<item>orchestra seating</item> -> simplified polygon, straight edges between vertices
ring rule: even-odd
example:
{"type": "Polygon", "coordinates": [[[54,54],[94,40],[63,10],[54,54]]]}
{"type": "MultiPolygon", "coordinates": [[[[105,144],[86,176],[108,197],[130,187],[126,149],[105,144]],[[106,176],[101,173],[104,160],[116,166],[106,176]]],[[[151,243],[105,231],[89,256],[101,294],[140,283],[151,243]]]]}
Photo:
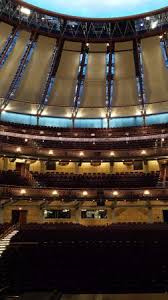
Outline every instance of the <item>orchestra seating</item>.
{"type": "Polygon", "coordinates": [[[28,179],[25,179],[27,178],[21,176],[20,173],[21,172],[10,170],[6,171],[0,171],[0,185],[7,185],[24,186],[28,186],[30,185],[28,179]]]}
{"type": "Polygon", "coordinates": [[[117,188],[133,188],[154,187],[157,185],[159,178],[159,172],[144,173],[142,172],[123,173],[109,174],[101,173],[95,174],[83,173],[85,174],[62,173],[52,172],[48,172],[44,174],[40,173],[32,173],[35,180],[39,183],[41,187],[49,187],[84,188],[112,188],[110,187],[117,188]]]}
{"type": "Polygon", "coordinates": [[[77,292],[108,292],[118,293],[119,292],[138,292],[143,291],[147,292],[154,291],[158,292],[164,290],[165,283],[168,273],[168,261],[167,254],[168,242],[167,238],[168,230],[168,225],[164,224],[114,224],[110,226],[87,227],[76,225],[67,224],[61,225],[41,225],[32,224],[24,226],[17,235],[12,240],[10,245],[7,250],[3,255],[4,261],[8,261],[8,282],[13,290],[25,291],[52,289],[56,288],[66,293],[77,292]]]}

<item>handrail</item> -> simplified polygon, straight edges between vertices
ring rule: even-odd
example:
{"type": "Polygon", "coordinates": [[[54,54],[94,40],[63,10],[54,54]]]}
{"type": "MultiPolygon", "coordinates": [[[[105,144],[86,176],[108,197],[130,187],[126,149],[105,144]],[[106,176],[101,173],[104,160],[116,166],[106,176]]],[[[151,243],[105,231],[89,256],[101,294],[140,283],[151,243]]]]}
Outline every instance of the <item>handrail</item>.
{"type": "Polygon", "coordinates": [[[13,225],[10,227],[4,232],[0,235],[0,240],[4,238],[5,237],[15,229],[16,229],[16,225],[13,225]]]}
{"type": "MultiPolygon", "coordinates": [[[[95,142],[95,137],[88,137],[90,138],[83,137],[79,138],[79,137],[62,137],[54,136],[56,137],[50,136],[37,135],[29,134],[25,134],[13,132],[4,131],[0,131],[0,136],[6,136],[24,139],[35,140],[43,140],[47,141],[47,140],[51,141],[68,142],[83,142],[83,143],[87,142],[91,142],[91,143],[95,142]]],[[[110,142],[129,141],[142,140],[157,139],[168,138],[168,133],[163,133],[161,134],[156,134],[140,136],[134,136],[128,137],[130,136],[124,137],[111,137],[105,138],[107,137],[100,138],[96,137],[96,142],[110,142]]]]}

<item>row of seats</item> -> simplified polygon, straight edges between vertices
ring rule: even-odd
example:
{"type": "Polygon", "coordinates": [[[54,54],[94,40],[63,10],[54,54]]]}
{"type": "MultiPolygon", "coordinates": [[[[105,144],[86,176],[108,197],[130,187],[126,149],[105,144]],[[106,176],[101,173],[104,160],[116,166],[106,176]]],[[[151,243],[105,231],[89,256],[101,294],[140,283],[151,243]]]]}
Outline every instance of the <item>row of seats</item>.
{"type": "MultiPolygon", "coordinates": [[[[134,141],[123,141],[107,142],[109,141],[103,142],[99,142],[95,141],[94,143],[88,142],[82,141],[84,142],[72,142],[52,141],[46,140],[48,141],[41,140],[37,140],[36,143],[38,147],[47,148],[56,148],[77,149],[83,149],[87,150],[90,149],[97,150],[95,149],[112,150],[110,149],[117,150],[128,150],[150,148],[148,149],[160,147],[162,142],[155,139],[141,140],[136,139],[138,140],[134,141]]],[[[162,147],[167,147],[168,145],[168,141],[166,138],[163,144],[163,141],[162,143],[162,147]]]]}
{"type": "Polygon", "coordinates": [[[160,140],[155,139],[139,140],[138,139],[134,141],[123,141],[107,142],[109,141],[103,142],[84,142],[86,141],[80,142],[55,141],[47,140],[37,140],[33,143],[31,140],[29,141],[21,138],[4,136],[0,136],[0,143],[3,144],[10,144],[20,146],[24,146],[28,145],[34,148],[38,147],[45,148],[57,148],[76,149],[80,149],[78,150],[84,149],[86,150],[91,149],[95,150],[97,149],[112,150],[110,149],[117,150],[142,149],[147,148],[151,149],[152,148],[157,148],[161,146],[164,147],[168,147],[168,139],[165,139],[164,142],[160,140]]]}
{"type": "Polygon", "coordinates": [[[25,225],[13,239],[11,244],[3,255],[2,259],[6,263],[8,284],[14,291],[31,290],[52,290],[56,289],[66,293],[84,292],[93,293],[128,293],[130,288],[132,293],[141,291],[150,292],[150,290],[163,292],[164,283],[167,284],[168,272],[168,260],[167,256],[168,246],[168,225],[164,224],[116,225],[97,227],[87,227],[69,224],[57,226],[39,225],[25,225]]]}
{"type": "Polygon", "coordinates": [[[12,243],[21,242],[45,242],[54,243],[60,241],[66,242],[71,241],[99,241],[99,240],[106,241],[115,241],[116,243],[120,241],[118,234],[118,232],[122,231],[123,235],[122,241],[125,242],[131,243],[131,242],[144,240],[149,231],[158,231],[163,232],[168,230],[168,225],[163,223],[155,223],[153,224],[141,222],[138,223],[134,222],[122,224],[116,224],[92,226],[86,226],[78,224],[70,223],[45,223],[41,224],[37,223],[33,223],[21,225],[19,232],[13,237],[11,241],[12,243]],[[138,237],[134,234],[138,232],[138,237]]]}
{"type": "Polygon", "coordinates": [[[50,127],[42,126],[37,126],[21,124],[10,123],[2,122],[1,120],[0,125],[0,129],[15,132],[34,134],[42,134],[46,135],[57,136],[60,134],[63,136],[67,136],[68,137],[72,136],[85,137],[91,137],[94,133],[96,137],[112,137],[131,136],[135,136],[148,135],[164,133],[168,132],[168,123],[164,124],[153,125],[147,126],[125,127],[119,128],[102,129],[98,128],[73,128],[75,129],[69,128],[50,127]]]}
{"type": "Polygon", "coordinates": [[[71,174],[65,173],[67,174],[61,173],[48,173],[41,174],[43,173],[33,173],[33,176],[38,183],[39,183],[41,187],[58,187],[81,188],[131,188],[150,187],[154,187],[157,185],[159,178],[159,172],[143,173],[128,173],[124,174],[120,173],[116,174],[77,174],[69,173],[71,174]]]}

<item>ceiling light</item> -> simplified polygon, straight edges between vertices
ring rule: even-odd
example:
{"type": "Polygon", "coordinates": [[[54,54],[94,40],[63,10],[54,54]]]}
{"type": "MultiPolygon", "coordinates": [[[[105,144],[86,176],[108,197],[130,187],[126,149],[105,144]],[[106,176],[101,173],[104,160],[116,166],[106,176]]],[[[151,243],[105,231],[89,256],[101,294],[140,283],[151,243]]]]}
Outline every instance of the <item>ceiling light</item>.
{"type": "Polygon", "coordinates": [[[142,155],[146,155],[146,150],[142,150],[141,153],[142,155]]]}
{"type": "Polygon", "coordinates": [[[21,189],[20,194],[22,195],[26,194],[26,190],[25,189],[21,189]]]}
{"type": "Polygon", "coordinates": [[[49,155],[53,155],[54,154],[53,150],[49,150],[49,155]]]}
{"type": "Polygon", "coordinates": [[[147,195],[145,196],[150,195],[150,191],[149,190],[145,190],[144,193],[144,195],[147,195]]]}
{"type": "Polygon", "coordinates": [[[87,48],[89,45],[89,43],[86,43],[87,48]]]}
{"type": "Polygon", "coordinates": [[[52,195],[58,195],[58,193],[55,189],[52,193],[52,195]]]}
{"type": "Polygon", "coordinates": [[[31,12],[30,9],[29,9],[25,7],[21,7],[20,10],[20,12],[26,15],[30,15],[31,12]]]}
{"type": "Polygon", "coordinates": [[[118,191],[113,191],[113,196],[118,196],[119,192],[118,194],[118,191]]]}
{"type": "Polygon", "coordinates": [[[155,29],[156,28],[158,24],[158,20],[154,20],[156,21],[152,21],[151,24],[151,29],[155,29]]]}
{"type": "Polygon", "coordinates": [[[17,147],[16,150],[16,152],[21,152],[21,147],[17,147]]]}
{"type": "Polygon", "coordinates": [[[25,142],[28,142],[28,140],[29,139],[25,138],[25,142]]]}
{"type": "Polygon", "coordinates": [[[115,156],[115,154],[112,150],[110,153],[110,156],[115,156]]]}
{"type": "Polygon", "coordinates": [[[83,196],[87,196],[88,194],[88,192],[87,191],[83,191],[83,196]]]}
{"type": "Polygon", "coordinates": [[[84,156],[84,152],[82,150],[79,154],[80,156],[84,156]]]}

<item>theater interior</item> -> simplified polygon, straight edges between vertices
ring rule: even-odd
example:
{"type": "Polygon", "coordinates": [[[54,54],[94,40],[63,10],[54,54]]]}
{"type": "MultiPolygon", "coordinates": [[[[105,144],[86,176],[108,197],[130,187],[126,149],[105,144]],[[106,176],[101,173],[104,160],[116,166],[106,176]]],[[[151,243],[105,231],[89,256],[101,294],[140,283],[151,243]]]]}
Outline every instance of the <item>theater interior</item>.
{"type": "Polygon", "coordinates": [[[168,6],[142,14],[115,18],[87,18],[62,14],[47,10],[19,0],[0,0],[0,299],[49,300],[168,300],[168,119],[168,6]]]}

